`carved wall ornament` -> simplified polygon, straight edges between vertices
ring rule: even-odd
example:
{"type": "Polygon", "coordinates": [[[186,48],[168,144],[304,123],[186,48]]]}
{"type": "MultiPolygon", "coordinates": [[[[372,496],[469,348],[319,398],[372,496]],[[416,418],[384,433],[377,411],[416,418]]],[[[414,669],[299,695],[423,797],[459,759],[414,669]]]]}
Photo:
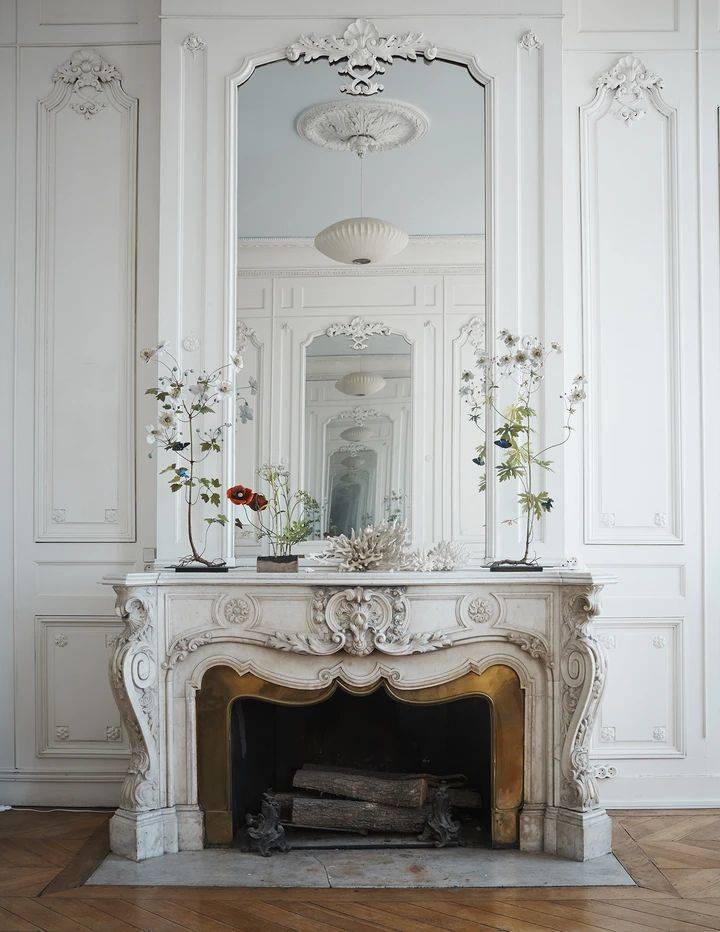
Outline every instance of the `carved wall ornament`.
{"type": "Polygon", "coordinates": [[[68,644],[68,639],[67,635],[63,634],[58,634],[55,638],[55,645],[60,648],[65,648],[68,644]]]}
{"type": "Polygon", "coordinates": [[[539,36],[533,30],[529,30],[522,34],[522,35],[518,41],[520,48],[526,51],[529,51],[533,49],[538,49],[542,47],[543,43],[539,36]]]}
{"type": "Polygon", "coordinates": [[[56,83],[62,83],[70,87],[74,98],[70,108],[88,120],[105,108],[104,87],[115,82],[120,83],[121,75],[118,69],[103,58],[97,50],[90,48],[83,48],[73,53],[69,59],[56,69],[52,79],[56,83]]]}
{"type": "Polygon", "coordinates": [[[641,60],[632,56],[626,56],[619,59],[613,67],[598,78],[596,85],[599,91],[605,90],[614,92],[610,109],[615,116],[624,121],[627,126],[631,126],[645,115],[646,111],[643,105],[648,94],[657,93],[663,86],[663,80],[659,75],[649,72],[641,60]]]}
{"type": "Polygon", "coordinates": [[[404,586],[375,588],[357,586],[353,588],[335,589],[320,588],[315,591],[307,634],[277,631],[269,634],[264,646],[297,653],[332,654],[341,651],[357,656],[366,656],[377,650],[383,653],[399,655],[430,652],[451,645],[451,640],[444,631],[429,631],[410,634],[407,613],[407,603],[404,586]]]}
{"type": "Polygon", "coordinates": [[[302,58],[306,64],[326,57],[330,66],[343,62],[337,69],[339,75],[348,75],[350,81],[340,87],[340,91],[352,95],[370,96],[384,90],[384,85],[376,80],[377,76],[385,74],[385,64],[392,64],[395,57],[413,61],[420,55],[430,62],[438,56],[436,47],[425,41],[422,33],[381,36],[376,26],[366,19],[358,19],[347,27],[342,36],[302,35],[286,49],[287,59],[294,62],[302,58]]]}
{"type": "Polygon", "coordinates": [[[652,640],[652,646],[657,649],[661,649],[665,648],[666,644],[666,638],[663,636],[655,636],[652,640]]]}
{"type": "Polygon", "coordinates": [[[607,650],[615,649],[617,645],[616,636],[611,634],[603,634],[598,637],[598,639],[607,650]]]}
{"type": "Polygon", "coordinates": [[[194,334],[188,334],[182,341],[182,347],[187,352],[196,352],[200,347],[201,343],[199,337],[194,334]]]}
{"type": "Polygon", "coordinates": [[[369,321],[359,317],[355,317],[345,323],[340,322],[331,324],[325,331],[325,335],[329,336],[342,335],[349,336],[354,351],[362,351],[368,349],[368,338],[373,335],[390,335],[390,328],[381,322],[369,321]]]}
{"type": "Polygon", "coordinates": [[[65,725],[58,725],[55,729],[55,736],[56,740],[61,741],[65,741],[70,739],[70,730],[69,726],[65,725]]]}
{"type": "Polygon", "coordinates": [[[616,522],[616,518],[615,513],[602,513],[600,516],[600,520],[604,527],[612,528],[615,527],[616,522]]]}
{"type": "Polygon", "coordinates": [[[600,739],[602,743],[614,743],[616,740],[616,730],[615,726],[603,726],[600,733],[600,739]]]}
{"type": "Polygon", "coordinates": [[[131,754],[130,764],[120,792],[120,808],[137,811],[157,808],[160,800],[158,738],[157,731],[159,692],[156,687],[157,677],[156,632],[153,619],[155,596],[151,589],[129,589],[123,586],[116,586],[116,613],[124,622],[124,630],[116,639],[113,653],[110,660],[110,683],[129,739],[131,754]]]}
{"type": "Polygon", "coordinates": [[[430,125],[427,115],[417,107],[401,101],[379,100],[371,103],[356,101],[331,101],[311,106],[302,112],[296,120],[296,131],[300,137],[322,148],[339,151],[350,151],[360,156],[370,153],[391,150],[410,144],[425,135],[430,125]]]}
{"type": "Polygon", "coordinates": [[[666,528],[668,525],[668,515],[665,513],[661,513],[659,512],[654,514],[653,518],[653,522],[656,527],[662,528],[666,528]]]}
{"type": "Polygon", "coordinates": [[[195,58],[197,54],[206,50],[207,46],[205,41],[198,35],[194,33],[190,33],[184,38],[182,45],[186,50],[192,54],[193,58],[195,58]]]}
{"type": "Polygon", "coordinates": [[[112,524],[117,524],[119,520],[119,513],[117,508],[107,508],[104,512],[104,519],[105,523],[112,524]]]}
{"type": "Polygon", "coordinates": [[[667,739],[667,731],[665,726],[657,726],[653,728],[652,734],[652,738],[654,742],[665,742],[667,739]]]}
{"type": "Polygon", "coordinates": [[[360,427],[364,426],[366,421],[370,418],[375,418],[380,416],[380,412],[374,408],[362,408],[356,405],[354,408],[342,411],[333,417],[333,420],[352,420],[356,426],[360,427]]]}
{"type": "Polygon", "coordinates": [[[600,643],[590,632],[590,625],[600,610],[599,599],[601,587],[592,586],[579,592],[570,591],[565,594],[563,604],[560,661],[561,689],[561,710],[563,742],[561,761],[563,780],[561,799],[566,806],[587,810],[599,804],[598,791],[589,757],[591,737],[606,678],[606,658],[600,643]]]}
{"type": "Polygon", "coordinates": [[[601,780],[611,779],[617,776],[617,768],[614,766],[605,764],[595,766],[594,775],[596,779],[601,780]]]}
{"type": "Polygon", "coordinates": [[[53,508],[51,514],[52,522],[56,524],[61,524],[66,522],[66,508],[53,508]]]}
{"type": "Polygon", "coordinates": [[[120,726],[116,725],[108,725],[106,728],[106,732],[105,736],[107,742],[117,742],[121,740],[121,730],[120,726]]]}

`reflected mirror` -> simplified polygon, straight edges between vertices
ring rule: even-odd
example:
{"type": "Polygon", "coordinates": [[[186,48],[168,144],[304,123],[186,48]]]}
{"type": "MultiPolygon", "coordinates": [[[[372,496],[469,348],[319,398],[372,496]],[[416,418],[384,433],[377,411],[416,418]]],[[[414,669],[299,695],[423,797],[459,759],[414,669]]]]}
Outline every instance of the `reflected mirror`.
{"type": "MultiPolygon", "coordinates": [[[[236,115],[237,266],[236,305],[238,333],[245,337],[245,372],[258,381],[252,423],[237,421],[234,481],[251,485],[258,464],[270,459],[288,462],[295,485],[308,490],[320,503],[312,531],[319,551],[323,538],[391,518],[406,521],[419,545],[443,538],[465,543],[480,557],[484,548],[485,494],[480,490],[484,467],[480,432],[468,420],[458,393],[462,369],[470,366],[485,330],[486,180],[485,87],[466,66],[439,57],[434,61],[394,59],[383,75],[381,91],[358,95],[340,90],[345,80],[327,61],[261,64],[237,90],[236,115]]],[[[247,531],[235,538],[238,555],[255,545],[247,531]]]]}
{"type": "Polygon", "coordinates": [[[320,504],[317,533],[321,537],[350,532],[385,519],[408,520],[407,505],[411,490],[410,458],[411,454],[412,397],[411,346],[402,335],[370,335],[360,349],[350,337],[342,335],[322,335],[312,340],[306,351],[305,406],[305,485],[320,504]]]}

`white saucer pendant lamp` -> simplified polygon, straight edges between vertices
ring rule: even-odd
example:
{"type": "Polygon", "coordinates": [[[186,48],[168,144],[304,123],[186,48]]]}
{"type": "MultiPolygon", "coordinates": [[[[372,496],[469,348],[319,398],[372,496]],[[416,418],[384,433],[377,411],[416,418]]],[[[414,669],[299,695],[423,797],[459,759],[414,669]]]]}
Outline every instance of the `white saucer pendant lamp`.
{"type": "Polygon", "coordinates": [[[318,251],[337,262],[347,264],[365,265],[384,262],[403,250],[408,245],[408,234],[398,227],[381,219],[369,217],[355,217],[339,221],[320,231],[314,239],[314,244],[318,251]]]}
{"type": "Polygon", "coordinates": [[[386,381],[382,376],[378,374],[359,372],[350,372],[335,383],[335,387],[342,393],[347,395],[359,397],[365,397],[374,394],[382,389],[386,386],[386,381]]]}

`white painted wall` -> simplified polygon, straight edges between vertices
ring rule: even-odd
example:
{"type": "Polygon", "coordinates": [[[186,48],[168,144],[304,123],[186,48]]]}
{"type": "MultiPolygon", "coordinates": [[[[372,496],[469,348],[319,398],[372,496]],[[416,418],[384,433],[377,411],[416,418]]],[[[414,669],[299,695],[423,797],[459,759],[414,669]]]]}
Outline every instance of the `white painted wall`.
{"type": "MultiPolygon", "coordinates": [[[[235,202],[226,171],[227,78],[258,50],[280,49],[303,31],[338,32],[356,15],[377,14],[369,0],[307,0],[302,7],[280,0],[251,9],[235,0],[215,0],[211,17],[201,0],[163,0],[162,61],[155,1],[0,0],[0,119],[6,132],[0,133],[0,339],[3,421],[15,444],[0,444],[0,463],[15,504],[0,513],[0,800],[14,802],[113,803],[126,752],[104,676],[108,636],[116,629],[111,603],[95,584],[99,575],[136,566],[155,539],[154,471],[141,436],[154,411],[142,395],[147,375],[134,371],[134,351],[161,331],[179,350],[185,337],[197,337],[199,349],[183,351],[194,365],[212,362],[234,342],[235,312],[254,330],[252,360],[268,398],[290,401],[298,345],[313,328],[281,291],[305,283],[255,276],[236,291],[227,205],[235,202]],[[118,67],[128,100],[87,120],[66,107],[52,117],[37,104],[52,94],[54,69],[85,45],[118,67]],[[137,298],[120,286],[133,235],[137,246],[137,298]],[[132,146],[137,150],[137,209],[111,213],[128,206],[132,146]],[[91,383],[103,390],[101,425],[84,398],[91,383]],[[48,182],[58,189],[57,228],[47,210],[48,182]],[[37,126],[59,142],[38,155],[37,126]],[[189,33],[201,35],[205,48],[194,52],[182,44],[189,33]],[[287,380],[271,384],[269,372],[289,366],[287,380]],[[93,369],[98,357],[109,360],[101,380],[93,369]],[[137,387],[130,406],[122,377],[137,387]],[[138,101],[136,142],[132,133],[133,100],[138,101]]],[[[551,493],[562,506],[541,542],[547,555],[572,556],[622,577],[608,597],[598,626],[609,650],[610,680],[594,745],[597,762],[614,766],[618,774],[604,783],[604,804],[630,806],[715,805],[720,803],[720,694],[714,670],[719,648],[720,504],[714,481],[720,450],[714,410],[720,387],[718,126],[720,102],[720,22],[717,0],[565,0],[523,0],[521,15],[509,1],[478,0],[468,16],[466,3],[394,0],[376,21],[393,29],[418,29],[440,45],[472,55],[491,79],[489,131],[494,134],[488,264],[491,329],[505,325],[565,340],[565,378],[585,368],[592,379],[582,432],[558,464],[551,493]],[[642,100],[646,115],[627,128],[595,94],[597,78],[629,54],[664,79],[659,96],[642,100]],[[527,51],[517,41],[532,28],[543,44],[527,51]]],[[[450,398],[472,308],[449,309],[442,303],[397,321],[421,343],[426,376],[443,379],[450,398]]],[[[258,460],[292,448],[265,410],[249,449],[258,460]]],[[[163,497],[156,510],[160,555],[170,559],[180,548],[173,504],[163,497]]],[[[428,536],[466,512],[462,502],[443,502],[420,516],[428,536]]],[[[445,451],[433,465],[416,464],[422,484],[440,486],[455,476],[452,456],[445,451]]],[[[440,450],[449,451],[460,426],[440,410],[440,450]]],[[[513,547],[512,531],[500,529],[492,542],[497,552],[513,547]]],[[[545,404],[551,412],[563,378],[549,382],[545,404]]],[[[494,514],[504,516],[510,501],[498,495],[494,514]]]]}

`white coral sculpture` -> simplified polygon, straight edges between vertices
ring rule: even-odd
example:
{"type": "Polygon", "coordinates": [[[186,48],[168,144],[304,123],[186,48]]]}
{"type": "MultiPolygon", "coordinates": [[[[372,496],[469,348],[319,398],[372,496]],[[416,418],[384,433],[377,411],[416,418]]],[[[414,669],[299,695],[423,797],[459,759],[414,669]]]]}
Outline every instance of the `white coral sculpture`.
{"type": "Polygon", "coordinates": [[[440,541],[431,548],[427,553],[427,557],[433,571],[451,571],[466,564],[469,558],[468,552],[464,546],[453,542],[445,541],[440,541]]]}
{"type": "Polygon", "coordinates": [[[368,526],[358,533],[353,530],[349,537],[344,534],[326,539],[326,550],[318,555],[318,559],[336,559],[340,561],[338,569],[347,572],[358,572],[380,569],[394,570],[415,568],[416,553],[408,546],[408,529],[404,523],[384,521],[376,525],[368,526]]]}

